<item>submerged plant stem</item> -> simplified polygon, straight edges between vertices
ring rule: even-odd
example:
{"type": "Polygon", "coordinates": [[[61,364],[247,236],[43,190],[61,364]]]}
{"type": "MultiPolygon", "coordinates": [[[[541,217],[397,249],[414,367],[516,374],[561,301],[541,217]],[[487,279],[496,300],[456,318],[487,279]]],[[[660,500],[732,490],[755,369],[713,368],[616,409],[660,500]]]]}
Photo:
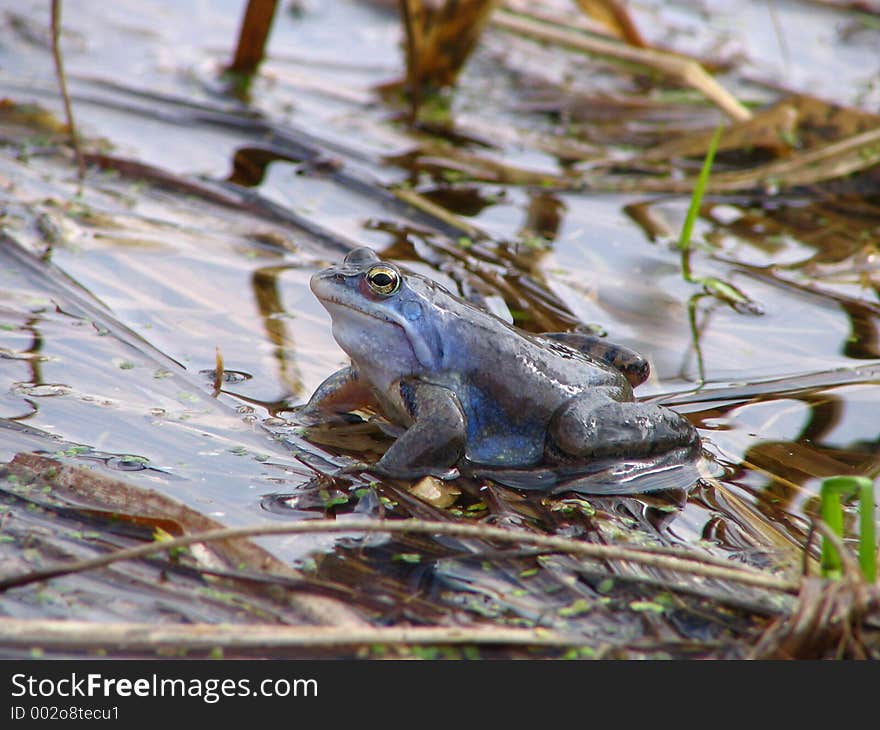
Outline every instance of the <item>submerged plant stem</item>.
{"type": "Polygon", "coordinates": [[[695,276],[690,265],[691,239],[694,225],[702,203],[703,196],[708,184],[710,172],[724,127],[718,126],[711,138],[701,170],[692,193],[689,206],[679,239],[678,246],[682,253],[681,258],[682,276],[687,282],[702,285],[706,293],[730,305],[739,312],[753,314],[763,314],[762,308],[734,285],[712,276],[695,276]]]}
{"type": "Polygon", "coordinates": [[[700,334],[697,322],[697,302],[706,295],[702,293],[698,293],[689,298],[688,303],[688,316],[692,342],[697,362],[698,380],[698,390],[704,386],[706,381],[705,364],[700,343],[700,334]]]}

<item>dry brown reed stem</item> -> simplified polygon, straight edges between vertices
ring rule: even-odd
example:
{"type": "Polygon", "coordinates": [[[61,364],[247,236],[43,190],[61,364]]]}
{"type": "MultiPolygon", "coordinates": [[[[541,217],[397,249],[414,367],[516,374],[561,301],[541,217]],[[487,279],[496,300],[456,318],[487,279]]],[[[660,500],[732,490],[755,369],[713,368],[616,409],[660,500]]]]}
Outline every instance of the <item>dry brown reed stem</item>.
{"type": "MultiPolygon", "coordinates": [[[[800,186],[809,186],[865,171],[880,163],[880,129],[875,128],[843,139],[792,154],[786,158],[746,169],[713,173],[706,185],[706,193],[719,194],[758,190],[778,190],[800,186]]],[[[676,193],[691,194],[697,179],[693,176],[679,178],[665,177],[596,175],[588,179],[590,189],[663,193],[676,193]]],[[[859,306],[874,306],[860,301],[859,306]]]]}
{"type": "Polygon", "coordinates": [[[80,147],[79,140],[76,130],[63,64],[63,60],[60,47],[61,19],[61,0],[52,0],[51,7],[51,21],[52,51],[59,88],[62,97],[69,134],[77,163],[78,179],[81,183],[85,176],[85,161],[80,147]]]}
{"type": "Polygon", "coordinates": [[[865,581],[858,563],[841,538],[823,522],[817,520],[814,524],[815,531],[831,542],[840,555],[844,574],[842,579],[836,580],[808,576],[803,579],[796,603],[790,613],[775,620],[762,636],[750,654],[750,658],[767,659],[813,659],[849,657],[859,659],[870,658],[870,648],[862,641],[861,628],[865,615],[880,606],[880,584],[870,584],[865,581]]]}
{"type": "Polygon", "coordinates": [[[359,628],[328,626],[293,626],[273,624],[197,624],[111,623],[68,620],[0,618],[0,646],[54,648],[75,647],[80,650],[112,647],[129,650],[156,650],[164,647],[194,649],[271,649],[387,644],[459,644],[568,646],[586,643],[585,637],[572,636],[541,628],[531,629],[497,627],[373,627],[359,628]]]}
{"type": "Polygon", "coordinates": [[[411,206],[423,212],[441,219],[444,223],[461,231],[462,235],[466,236],[473,240],[481,239],[487,237],[484,232],[442,206],[434,203],[424,196],[411,189],[397,186],[390,189],[397,198],[411,206]]]}
{"type": "Polygon", "coordinates": [[[706,189],[711,192],[729,192],[774,184],[781,187],[809,185],[855,173],[876,165],[880,160],[880,129],[872,129],[792,155],[788,158],[748,170],[719,173],[711,178],[706,189]]]}
{"type": "Polygon", "coordinates": [[[224,361],[220,347],[216,345],[215,352],[215,369],[213,385],[213,394],[215,398],[220,393],[224,379],[225,368],[224,361]]]}
{"type": "Polygon", "coordinates": [[[742,121],[752,118],[751,112],[713,78],[695,61],[669,53],[650,49],[643,49],[573,31],[499,9],[492,15],[491,22],[494,27],[545,42],[568,47],[585,53],[605,56],[651,68],[666,74],[698,90],[732,119],[742,121]]]}
{"type": "Polygon", "coordinates": [[[420,0],[399,0],[400,16],[405,33],[406,73],[406,82],[410,105],[410,124],[415,123],[421,103],[421,86],[419,78],[420,57],[423,52],[423,40],[421,30],[424,11],[420,0]]]}
{"type": "Polygon", "coordinates": [[[798,591],[797,582],[742,566],[728,567],[702,562],[700,556],[689,559],[674,555],[665,555],[657,549],[647,551],[632,547],[589,543],[571,539],[479,525],[408,519],[402,520],[381,520],[361,518],[346,520],[307,520],[291,524],[275,524],[210,530],[176,538],[123,549],[85,560],[62,563],[40,570],[0,579],[0,590],[105,566],[118,561],[138,558],[199,543],[245,537],[310,533],[344,533],[375,532],[437,534],[465,538],[491,540],[528,545],[550,552],[569,553],[602,560],[624,560],[648,566],[790,593],[798,591]]]}
{"type": "Polygon", "coordinates": [[[227,71],[249,75],[253,75],[264,58],[265,48],[277,6],[277,0],[249,0],[243,17],[235,54],[232,64],[228,67],[227,71]]]}
{"type": "Polygon", "coordinates": [[[500,0],[459,0],[455,2],[429,2],[425,0],[399,0],[400,13],[406,36],[407,84],[411,109],[411,123],[415,122],[423,98],[433,91],[453,85],[461,69],[478,40],[487,20],[500,0]]]}

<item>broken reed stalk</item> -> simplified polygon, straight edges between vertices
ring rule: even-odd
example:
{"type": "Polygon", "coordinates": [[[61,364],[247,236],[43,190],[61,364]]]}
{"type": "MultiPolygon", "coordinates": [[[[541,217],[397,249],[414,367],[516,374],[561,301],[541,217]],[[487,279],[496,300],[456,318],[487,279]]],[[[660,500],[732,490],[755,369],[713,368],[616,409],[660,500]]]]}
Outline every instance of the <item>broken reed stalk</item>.
{"type": "Polygon", "coordinates": [[[217,397],[221,391],[222,385],[224,381],[225,370],[224,361],[220,347],[216,345],[215,352],[215,370],[213,384],[213,396],[217,397]]]}
{"type": "Polygon", "coordinates": [[[277,7],[277,0],[249,0],[245,12],[240,29],[237,47],[232,64],[226,69],[230,72],[250,76],[254,74],[264,58],[266,44],[277,7]]]}
{"type": "Polygon", "coordinates": [[[63,60],[60,47],[61,17],[61,0],[52,0],[51,7],[51,21],[52,51],[56,73],[65,111],[66,121],[77,164],[78,178],[81,184],[85,176],[85,163],[75,125],[63,64],[63,60]]]}
{"type": "Polygon", "coordinates": [[[626,7],[620,4],[618,0],[576,0],[582,11],[603,25],[621,40],[635,47],[646,48],[647,44],[635,24],[626,7]]]}
{"type": "Polygon", "coordinates": [[[400,520],[361,519],[339,521],[318,519],[280,525],[276,524],[211,530],[115,551],[90,559],[59,564],[44,569],[0,579],[0,590],[6,589],[101,567],[123,560],[129,560],[205,542],[246,537],[311,533],[342,533],[375,532],[433,534],[527,544],[552,552],[570,553],[598,559],[625,560],[652,567],[678,571],[720,580],[728,580],[771,590],[793,593],[798,590],[798,582],[744,567],[729,567],[702,562],[700,555],[689,559],[673,555],[665,555],[658,550],[647,551],[625,546],[593,544],[565,538],[479,525],[460,524],[410,519],[400,520]]]}
{"type": "Polygon", "coordinates": [[[731,118],[738,121],[751,119],[752,113],[724,88],[695,61],[666,52],[637,48],[605,39],[591,37],[570,29],[539,22],[500,8],[493,14],[491,22],[494,27],[549,43],[568,47],[581,52],[613,58],[651,68],[671,76],[699,91],[731,118]]]}
{"type": "Polygon", "coordinates": [[[814,520],[812,530],[833,546],[840,558],[841,574],[838,579],[831,580],[816,576],[804,576],[795,604],[788,614],[778,617],[764,633],[751,652],[749,658],[758,659],[809,659],[848,658],[861,659],[876,658],[876,654],[865,642],[860,629],[867,615],[880,607],[880,585],[866,581],[860,566],[834,529],[821,520],[814,520]]]}

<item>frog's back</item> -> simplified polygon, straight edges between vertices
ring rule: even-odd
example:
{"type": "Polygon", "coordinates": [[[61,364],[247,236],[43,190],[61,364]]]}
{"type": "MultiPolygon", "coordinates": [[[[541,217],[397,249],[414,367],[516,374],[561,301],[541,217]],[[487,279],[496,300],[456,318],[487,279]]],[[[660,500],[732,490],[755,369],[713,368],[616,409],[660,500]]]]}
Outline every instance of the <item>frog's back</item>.
{"type": "Polygon", "coordinates": [[[607,364],[557,341],[522,331],[504,322],[494,315],[468,307],[456,312],[454,301],[447,317],[447,331],[444,337],[447,350],[444,354],[443,366],[446,370],[466,373],[469,379],[495,385],[503,389],[507,383],[512,391],[527,395],[528,390],[543,400],[553,400],[554,393],[563,401],[590,388],[606,387],[623,391],[618,395],[631,400],[626,378],[620,372],[607,364]]]}
{"type": "Polygon", "coordinates": [[[568,400],[591,389],[604,388],[620,397],[632,399],[631,390],[623,375],[612,368],[560,343],[519,331],[490,314],[470,310],[467,316],[449,317],[442,370],[434,375],[437,382],[454,391],[459,398],[467,420],[467,457],[474,462],[494,465],[536,463],[542,458],[548,423],[557,409],[568,400]]]}

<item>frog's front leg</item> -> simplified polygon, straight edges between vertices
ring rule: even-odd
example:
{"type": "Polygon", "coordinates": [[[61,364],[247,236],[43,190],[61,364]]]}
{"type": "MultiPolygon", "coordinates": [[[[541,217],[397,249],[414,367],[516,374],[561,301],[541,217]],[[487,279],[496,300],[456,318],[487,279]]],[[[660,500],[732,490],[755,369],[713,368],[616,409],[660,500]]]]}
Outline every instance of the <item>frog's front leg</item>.
{"type": "Polygon", "coordinates": [[[354,410],[365,407],[378,408],[378,404],[368,384],[359,378],[356,368],[346,367],[332,374],[319,385],[306,404],[297,410],[296,421],[306,425],[312,425],[340,420],[348,421],[345,415],[354,410]]]}
{"type": "Polygon", "coordinates": [[[560,342],[614,368],[622,373],[633,387],[643,383],[648,377],[650,373],[650,365],[646,359],[631,349],[609,342],[604,338],[594,335],[576,332],[554,332],[544,333],[540,336],[560,342]]]}
{"type": "Polygon", "coordinates": [[[430,475],[446,478],[457,476],[457,471],[452,468],[464,453],[467,433],[465,416],[457,395],[445,387],[406,378],[391,387],[400,398],[395,398],[397,406],[409,415],[413,422],[372,468],[379,473],[398,478],[412,478],[430,475]]]}
{"type": "Polygon", "coordinates": [[[696,446],[700,441],[695,428],[680,414],[658,405],[616,401],[601,393],[577,396],[566,402],[555,412],[549,424],[547,453],[551,457],[575,457],[581,459],[622,458],[642,458],[666,452],[676,448],[696,446]]]}

